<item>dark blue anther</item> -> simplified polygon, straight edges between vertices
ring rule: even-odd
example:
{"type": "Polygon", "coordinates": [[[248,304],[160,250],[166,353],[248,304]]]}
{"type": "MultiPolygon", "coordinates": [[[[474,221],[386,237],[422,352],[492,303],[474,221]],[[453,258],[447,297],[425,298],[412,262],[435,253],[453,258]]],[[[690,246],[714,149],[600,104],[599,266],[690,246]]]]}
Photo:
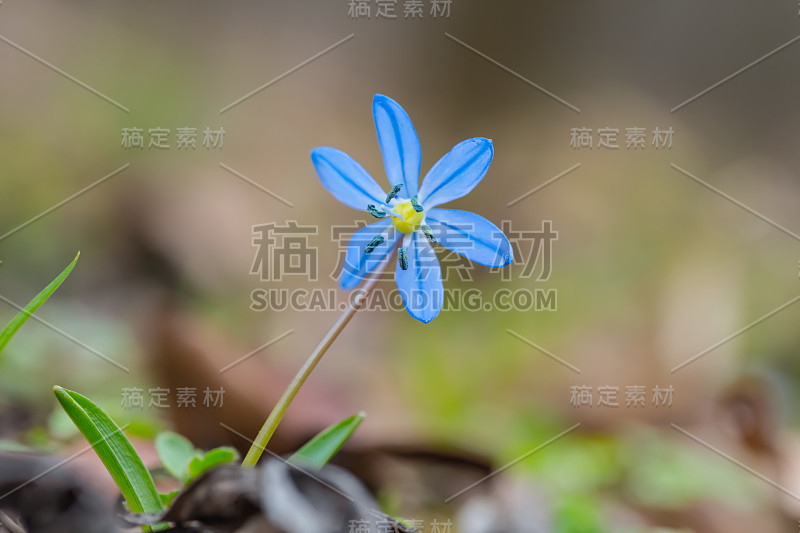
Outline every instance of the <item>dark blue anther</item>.
{"type": "Polygon", "coordinates": [[[370,254],[374,251],[376,247],[384,243],[385,239],[382,236],[378,235],[371,240],[366,247],[365,252],[366,254],[370,254]]]}
{"type": "Polygon", "coordinates": [[[401,184],[397,184],[392,187],[391,191],[387,194],[385,202],[387,203],[391,201],[398,193],[402,188],[404,186],[401,184]]]}
{"type": "Polygon", "coordinates": [[[420,229],[428,239],[432,245],[439,245],[440,243],[436,238],[433,233],[431,228],[427,225],[420,225],[420,229]]]}
{"type": "Polygon", "coordinates": [[[386,212],[384,211],[378,210],[375,205],[371,204],[367,205],[367,210],[369,214],[376,218],[381,219],[386,217],[386,212]]]}
{"type": "Polygon", "coordinates": [[[398,259],[399,265],[402,270],[408,270],[408,258],[407,253],[405,248],[400,248],[398,252],[398,259]]]}

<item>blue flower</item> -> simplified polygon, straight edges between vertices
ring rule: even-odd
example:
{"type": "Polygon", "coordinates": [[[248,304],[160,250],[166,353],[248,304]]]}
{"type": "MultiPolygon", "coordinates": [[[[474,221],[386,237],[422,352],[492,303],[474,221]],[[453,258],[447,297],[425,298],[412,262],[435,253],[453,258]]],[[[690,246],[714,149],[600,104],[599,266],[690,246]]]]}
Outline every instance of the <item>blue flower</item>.
{"type": "Polygon", "coordinates": [[[339,201],[355,209],[365,210],[379,221],[361,228],[351,237],[346,254],[344,267],[339,281],[342,289],[353,289],[374,269],[391,255],[400,242],[395,279],[406,309],[415,318],[425,323],[434,319],[442,309],[444,297],[441,268],[432,245],[441,245],[475,262],[492,267],[503,267],[513,262],[513,252],[509,241],[499,228],[481,216],[465,211],[438,208],[438,206],[466,195],[481,181],[488,169],[493,156],[492,140],[482,138],[468,139],[458,144],[432,167],[420,185],[421,149],[418,137],[409,116],[397,102],[383,95],[375,95],[373,103],[373,113],[386,173],[392,189],[386,193],[358,162],[340,150],[322,146],[311,151],[311,158],[323,186],[339,201]]]}

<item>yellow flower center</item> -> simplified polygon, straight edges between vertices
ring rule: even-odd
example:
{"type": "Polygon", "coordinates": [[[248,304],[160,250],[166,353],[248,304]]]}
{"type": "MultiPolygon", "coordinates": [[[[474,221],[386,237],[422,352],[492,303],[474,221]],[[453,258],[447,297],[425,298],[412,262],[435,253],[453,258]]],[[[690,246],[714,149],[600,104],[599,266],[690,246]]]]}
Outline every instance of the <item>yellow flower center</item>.
{"type": "Polygon", "coordinates": [[[411,233],[418,228],[424,216],[424,212],[417,212],[410,201],[406,201],[395,206],[393,210],[402,216],[402,219],[398,218],[392,218],[393,225],[403,233],[411,233]]]}

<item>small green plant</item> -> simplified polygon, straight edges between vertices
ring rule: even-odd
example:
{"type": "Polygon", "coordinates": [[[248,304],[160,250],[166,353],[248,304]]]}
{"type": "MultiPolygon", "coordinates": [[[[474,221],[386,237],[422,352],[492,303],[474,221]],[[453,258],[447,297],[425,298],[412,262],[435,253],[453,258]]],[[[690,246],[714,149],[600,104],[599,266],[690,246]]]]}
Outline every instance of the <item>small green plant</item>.
{"type": "MultiPolygon", "coordinates": [[[[234,463],[240,459],[238,451],[230,447],[220,447],[205,451],[195,448],[191,442],[180,434],[168,431],[159,434],[155,439],[156,451],[164,469],[174,478],[187,486],[206,472],[217,466],[234,463]]],[[[352,435],[367,415],[362,412],[328,427],[313,438],[290,457],[287,462],[293,465],[313,470],[319,470],[325,466],[352,435]]],[[[162,502],[167,507],[181,491],[175,490],[169,493],[160,494],[162,502]]]]}
{"type": "MultiPolygon", "coordinates": [[[[54,391],[59,403],[94,449],[124,497],[128,509],[137,513],[157,513],[169,506],[180,493],[182,489],[160,494],[149,471],[121,428],[99,407],[84,396],[57,386],[54,391]]],[[[162,465],[167,472],[186,487],[206,472],[218,466],[239,461],[239,453],[231,447],[220,447],[205,452],[196,448],[188,439],[174,432],[163,432],[156,437],[156,449],[162,465]]],[[[359,413],[327,428],[314,437],[289,458],[288,462],[297,466],[312,469],[321,469],[352,435],[365,417],[364,413],[359,413]]],[[[166,528],[166,523],[150,527],[142,526],[145,531],[158,531],[166,528]]]]}
{"type": "MultiPolygon", "coordinates": [[[[190,484],[209,470],[217,466],[234,463],[241,457],[236,449],[228,447],[219,447],[205,452],[197,448],[186,438],[176,433],[167,431],[159,434],[155,439],[156,451],[164,469],[174,478],[186,486],[190,484]]],[[[165,506],[169,506],[181,490],[180,489],[160,494],[161,500],[165,506]]]]}

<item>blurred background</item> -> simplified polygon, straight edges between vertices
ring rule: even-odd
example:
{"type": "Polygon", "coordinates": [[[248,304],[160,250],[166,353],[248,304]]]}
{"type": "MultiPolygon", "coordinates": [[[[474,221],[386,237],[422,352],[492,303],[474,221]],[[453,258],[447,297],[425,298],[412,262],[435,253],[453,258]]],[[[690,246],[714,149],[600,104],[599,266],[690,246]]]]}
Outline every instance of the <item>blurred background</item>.
{"type": "MultiPolygon", "coordinates": [[[[254,309],[253,291],[331,291],[343,300],[334,276],[342,247],[331,232],[369,218],[340,204],[321,187],[308,157],[312,148],[331,145],[353,155],[382,185],[386,184],[370,109],[374,93],[387,94],[406,108],[421,139],[423,174],[458,141],[479,136],[494,139],[495,155],[490,171],[473,193],[447,206],[473,211],[514,232],[539,232],[547,220],[556,232],[548,278],[539,275],[546,261],[521,237],[519,258],[506,274],[466,263],[470,279],[448,275],[447,289],[477,289],[487,302],[500,290],[553,294],[557,305],[503,310],[446,310],[428,326],[399,310],[371,310],[357,314],[303,389],[272,443],[275,453],[288,453],[324,426],[364,409],[369,416],[340,460],[376,490],[387,512],[426,522],[452,520],[456,531],[550,531],[575,532],[677,530],[703,532],[795,531],[800,508],[800,440],[798,436],[798,262],[800,254],[799,120],[800,21],[797,2],[641,2],[630,0],[543,2],[454,0],[435,16],[425,0],[421,17],[405,17],[408,2],[398,1],[389,19],[385,2],[311,1],[221,2],[69,2],[4,0],[0,6],[0,322],[5,322],[76,255],[82,258],[68,281],[8,347],[0,361],[0,440],[6,448],[23,447],[66,456],[85,445],[51,395],[55,384],[84,393],[126,424],[146,458],[156,431],[175,428],[203,447],[228,443],[245,449],[252,437],[295,371],[338,316],[337,309],[254,309]],[[290,221],[316,230],[304,234],[318,274],[253,274],[255,260],[277,251],[279,244],[254,247],[255,226],[287,227],[290,221]],[[198,405],[177,407],[178,388],[196,388],[198,405]],[[196,148],[177,147],[180,128],[196,128],[196,148]],[[125,129],[142,128],[144,147],[125,147],[125,129]],[[205,388],[225,391],[222,406],[202,405],[205,388]],[[153,388],[170,390],[168,407],[150,406],[153,388]],[[505,466],[501,474],[446,503],[470,483],[505,466]],[[149,145],[155,128],[168,129],[165,149],[149,145]],[[655,129],[673,131],[670,146],[652,142],[655,129]],[[643,145],[625,146],[631,132],[644,131],[643,145]],[[219,144],[204,146],[204,130],[220,133],[219,144]],[[654,399],[655,388],[671,390],[670,404],[654,399]],[[626,406],[635,387],[645,391],[642,402],[626,406]],[[616,388],[617,407],[599,401],[616,388]],[[138,388],[144,406],[125,405],[138,388]],[[616,148],[600,145],[616,129],[616,148]],[[592,147],[573,142],[581,130],[592,147]]],[[[101,484],[110,482],[87,455],[77,462],[101,484]]]]}

